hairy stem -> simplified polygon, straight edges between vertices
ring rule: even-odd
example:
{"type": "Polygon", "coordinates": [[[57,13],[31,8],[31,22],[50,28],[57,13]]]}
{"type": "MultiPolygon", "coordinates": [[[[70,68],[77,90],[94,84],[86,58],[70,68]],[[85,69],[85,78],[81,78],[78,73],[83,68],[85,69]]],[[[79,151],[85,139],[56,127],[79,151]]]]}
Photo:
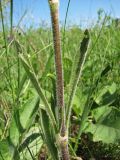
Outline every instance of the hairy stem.
{"type": "Polygon", "coordinates": [[[58,12],[59,6],[59,0],[49,0],[49,2],[51,13],[52,26],[53,32],[54,48],[55,56],[55,60],[56,78],[56,91],[57,105],[59,113],[59,119],[60,125],[59,123],[60,129],[60,142],[61,156],[63,160],[69,160],[68,144],[68,140],[66,131],[65,120],[65,114],[64,97],[64,86],[63,79],[62,62],[61,48],[60,39],[59,21],[59,10],[58,12]]]}

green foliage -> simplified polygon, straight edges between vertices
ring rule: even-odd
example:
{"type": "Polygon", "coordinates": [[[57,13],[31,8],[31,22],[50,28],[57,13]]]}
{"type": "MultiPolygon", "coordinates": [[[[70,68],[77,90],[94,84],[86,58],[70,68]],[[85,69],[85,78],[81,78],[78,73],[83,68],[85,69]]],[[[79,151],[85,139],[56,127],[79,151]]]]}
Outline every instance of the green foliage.
{"type": "Polygon", "coordinates": [[[31,124],[33,120],[34,117],[35,119],[35,115],[39,107],[39,99],[38,95],[33,95],[35,96],[31,98],[26,102],[28,103],[26,103],[21,107],[19,112],[20,122],[23,129],[23,130],[29,128],[27,127],[31,126],[31,124]]]}
{"type": "MultiPolygon", "coordinates": [[[[59,149],[56,143],[56,135],[58,132],[58,121],[56,114],[56,99],[55,83],[56,79],[55,75],[53,50],[52,45],[52,36],[50,28],[39,28],[35,30],[31,28],[24,35],[20,36],[15,31],[13,40],[9,42],[6,37],[9,37],[9,32],[4,25],[4,21],[1,23],[4,31],[0,33],[0,112],[0,159],[3,160],[21,159],[25,160],[30,159],[37,158],[41,150],[43,144],[46,144],[48,150],[47,155],[48,159],[58,159],[59,149]],[[17,43],[19,49],[15,48],[17,43]]],[[[115,152],[114,145],[119,151],[120,133],[120,82],[119,60],[120,58],[119,54],[120,46],[120,30],[112,24],[108,27],[105,25],[110,23],[111,20],[107,17],[103,24],[103,18],[102,14],[104,13],[101,9],[98,14],[99,20],[95,26],[89,31],[90,33],[91,45],[89,49],[89,53],[83,66],[82,67],[82,72],[81,81],[77,85],[72,104],[71,106],[72,110],[72,115],[70,118],[70,124],[68,127],[70,128],[69,141],[70,153],[75,156],[81,144],[84,150],[88,144],[87,154],[91,149],[91,145],[87,143],[94,144],[95,151],[101,159],[103,152],[107,150],[112,154],[118,154],[115,152]],[[89,139],[85,145],[83,142],[82,133],[88,134],[89,139]],[[73,125],[77,128],[76,134],[72,137],[74,130],[72,129],[73,125]],[[114,149],[114,153],[110,151],[114,149]]],[[[75,80],[75,75],[78,76],[81,69],[80,64],[82,57],[79,50],[81,41],[82,41],[84,33],[79,27],[75,26],[68,28],[65,26],[65,30],[61,29],[62,36],[64,44],[62,45],[64,54],[63,57],[64,81],[65,95],[65,105],[67,106],[70,99],[70,90],[73,91],[74,87],[71,82],[75,80]]],[[[82,47],[83,51],[86,48],[82,47]]],[[[12,25],[12,18],[11,20],[11,27],[12,25]]],[[[12,10],[11,12],[11,18],[12,16],[12,10]]],[[[4,16],[1,18],[4,20],[4,16]]]]}
{"type": "Polygon", "coordinates": [[[17,112],[15,112],[12,118],[11,124],[10,127],[10,132],[9,130],[10,134],[9,132],[10,143],[15,147],[17,147],[18,146],[20,142],[19,143],[20,139],[19,141],[20,136],[19,125],[18,120],[18,116],[17,112]]]}
{"type": "Polygon", "coordinates": [[[99,108],[92,112],[96,113],[97,111],[97,114],[94,114],[95,120],[96,118],[96,122],[95,124],[91,123],[89,123],[85,130],[85,132],[89,132],[93,134],[93,140],[96,141],[101,141],[105,143],[116,143],[120,141],[120,122],[119,124],[120,118],[120,110],[118,110],[112,107],[111,108],[107,106],[104,106],[99,108]]]}
{"type": "Polygon", "coordinates": [[[50,128],[50,124],[49,119],[45,111],[41,109],[40,110],[40,123],[42,131],[43,136],[46,144],[48,148],[50,153],[53,160],[57,160],[59,159],[58,155],[59,155],[56,147],[57,143],[55,146],[56,140],[56,134],[55,134],[53,129],[50,128]]]}
{"type": "Polygon", "coordinates": [[[34,70],[32,70],[32,69],[23,57],[21,55],[21,59],[24,67],[28,75],[36,90],[43,102],[45,106],[47,113],[48,114],[50,119],[51,119],[51,122],[55,130],[57,129],[56,122],[54,116],[47,100],[43,93],[42,89],[39,83],[35,74],[34,70]]]}
{"type": "Polygon", "coordinates": [[[86,57],[88,52],[87,52],[89,45],[90,41],[90,37],[89,32],[88,30],[85,30],[84,35],[82,42],[81,41],[80,51],[79,55],[76,56],[74,64],[75,63],[76,63],[75,68],[73,66],[73,71],[71,75],[70,89],[69,93],[70,91],[68,102],[66,111],[67,121],[67,127],[68,129],[70,118],[72,106],[72,102],[74,98],[74,94],[75,95],[78,83],[81,77],[81,75],[84,63],[85,63],[86,57]]]}
{"type": "Polygon", "coordinates": [[[9,144],[7,140],[2,140],[4,141],[0,141],[0,160],[6,160],[4,159],[8,160],[12,160],[12,153],[11,155],[12,149],[12,145],[9,149],[9,144]],[[11,150],[11,151],[10,152],[10,150],[11,150]]]}
{"type": "Polygon", "coordinates": [[[31,158],[33,157],[37,159],[38,155],[39,152],[43,144],[43,139],[42,141],[38,126],[32,126],[28,132],[29,133],[26,133],[23,141],[22,142],[22,143],[19,147],[20,159],[22,160],[29,159],[33,159],[31,158]],[[32,153],[32,157],[31,156],[30,152],[32,153]]]}
{"type": "MultiPolygon", "coordinates": [[[[33,95],[35,96],[31,98],[19,109],[21,110],[16,109],[14,112],[11,122],[11,124],[9,130],[9,137],[5,140],[5,144],[3,143],[4,141],[1,142],[1,147],[2,145],[2,144],[8,147],[9,152],[3,148],[0,149],[1,153],[1,154],[5,155],[4,159],[5,157],[6,159],[6,154],[10,154],[12,155],[13,153],[13,156],[8,156],[10,157],[8,158],[13,157],[11,159],[17,154],[19,154],[16,151],[17,148],[21,147],[21,143],[25,143],[24,147],[24,149],[26,144],[25,141],[27,140],[24,140],[24,133],[27,133],[33,122],[37,111],[38,111],[39,105],[39,97],[37,95],[33,95]],[[9,148],[13,148],[11,153],[11,149],[9,148]]],[[[32,138],[34,135],[34,131],[31,136],[31,140],[27,141],[27,144],[31,143],[34,139],[38,138],[38,136],[34,138],[32,138]]],[[[39,133],[38,135],[40,136],[39,133]]]]}
{"type": "Polygon", "coordinates": [[[31,126],[32,122],[37,110],[38,110],[39,104],[39,98],[36,94],[36,97],[33,97],[28,100],[20,109],[21,110],[15,110],[14,112],[14,116],[12,118],[10,129],[10,134],[9,132],[10,136],[10,143],[12,143],[15,147],[19,145],[20,143],[20,138],[21,134],[31,126]]]}

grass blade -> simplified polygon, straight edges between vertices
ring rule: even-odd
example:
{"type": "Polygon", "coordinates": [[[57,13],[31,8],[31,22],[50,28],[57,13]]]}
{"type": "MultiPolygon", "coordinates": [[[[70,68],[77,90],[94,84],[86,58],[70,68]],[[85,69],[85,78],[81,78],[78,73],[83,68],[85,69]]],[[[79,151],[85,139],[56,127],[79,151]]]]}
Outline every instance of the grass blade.
{"type": "Polygon", "coordinates": [[[45,106],[46,110],[46,111],[48,115],[55,130],[56,131],[57,131],[57,127],[54,115],[53,114],[49,104],[45,96],[44,95],[41,87],[33,70],[26,61],[22,55],[20,55],[20,58],[24,67],[25,70],[32,83],[38,94],[42,100],[45,106]]]}
{"type": "Polygon", "coordinates": [[[53,137],[53,136],[50,131],[50,126],[48,117],[46,113],[43,109],[40,109],[40,122],[43,135],[45,142],[48,148],[50,153],[53,160],[58,160],[59,159],[58,156],[58,152],[56,147],[55,146],[55,138],[57,137],[53,137]]]}
{"type": "Polygon", "coordinates": [[[64,25],[63,36],[63,56],[64,58],[64,53],[65,47],[64,49],[65,43],[65,39],[66,35],[65,37],[66,30],[66,26],[68,14],[70,3],[71,0],[68,0],[67,8],[66,12],[64,25]]]}

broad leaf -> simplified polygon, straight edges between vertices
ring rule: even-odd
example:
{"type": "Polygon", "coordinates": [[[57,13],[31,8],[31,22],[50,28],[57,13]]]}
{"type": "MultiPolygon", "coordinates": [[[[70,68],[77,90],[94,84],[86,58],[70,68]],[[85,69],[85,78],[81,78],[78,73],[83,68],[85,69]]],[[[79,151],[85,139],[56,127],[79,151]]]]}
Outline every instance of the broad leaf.
{"type": "Polygon", "coordinates": [[[18,150],[19,150],[20,154],[20,158],[21,160],[28,159],[32,159],[30,153],[31,151],[32,155],[34,156],[34,159],[37,158],[38,154],[43,143],[43,141],[40,135],[40,132],[38,127],[32,127],[29,131],[25,136],[25,137],[18,150]],[[29,149],[28,151],[28,147],[29,149]],[[30,151],[29,153],[29,150],[30,150],[30,151]]]}
{"type": "Polygon", "coordinates": [[[115,83],[114,83],[110,86],[105,86],[104,88],[100,89],[95,98],[94,98],[96,103],[100,105],[108,105],[114,102],[116,98],[116,93],[115,95],[116,89],[117,88],[115,83]]]}
{"type": "Polygon", "coordinates": [[[112,107],[110,107],[106,105],[107,106],[102,106],[98,108],[94,109],[91,111],[93,116],[95,120],[95,121],[99,122],[105,118],[112,110],[112,107]]]}
{"type": "Polygon", "coordinates": [[[27,101],[27,103],[22,106],[20,112],[19,110],[15,110],[12,119],[9,131],[9,137],[10,143],[16,147],[18,146],[21,140],[22,134],[25,130],[29,128],[37,110],[39,106],[39,98],[36,94],[36,97],[33,97],[27,101]]]}
{"type": "Polygon", "coordinates": [[[17,147],[20,141],[20,135],[19,126],[20,128],[19,119],[19,115],[18,111],[15,111],[13,116],[12,119],[9,131],[9,139],[11,144],[15,147],[17,147]]]}
{"type": "Polygon", "coordinates": [[[12,160],[13,154],[13,150],[12,146],[10,146],[7,140],[2,140],[4,141],[0,141],[0,160],[12,160]]]}
{"type": "MultiPolygon", "coordinates": [[[[95,124],[91,123],[88,123],[87,128],[86,126],[85,132],[89,132],[93,134],[93,140],[96,141],[103,141],[105,143],[115,143],[119,141],[120,141],[120,111],[114,108],[110,109],[112,110],[110,111],[109,107],[106,107],[106,111],[105,111],[102,116],[101,114],[101,118],[98,118],[98,114],[97,116],[97,120],[98,120],[95,124]],[[105,113],[107,112],[108,114],[105,113]],[[104,116],[105,115],[107,116],[104,116]]],[[[100,109],[101,111],[101,108],[97,109],[99,110],[100,109]]],[[[100,111],[99,112],[100,114],[100,111]]]]}
{"type": "Polygon", "coordinates": [[[28,102],[24,104],[21,109],[19,114],[20,116],[20,122],[23,128],[23,129],[27,129],[30,125],[31,121],[32,122],[34,115],[34,114],[37,110],[39,106],[39,97],[40,96],[36,95],[35,96],[31,98],[27,101],[28,102]]]}
{"type": "Polygon", "coordinates": [[[25,83],[27,79],[27,75],[26,72],[23,76],[21,82],[20,80],[20,84],[19,87],[17,91],[17,97],[19,97],[23,88],[25,83]]]}

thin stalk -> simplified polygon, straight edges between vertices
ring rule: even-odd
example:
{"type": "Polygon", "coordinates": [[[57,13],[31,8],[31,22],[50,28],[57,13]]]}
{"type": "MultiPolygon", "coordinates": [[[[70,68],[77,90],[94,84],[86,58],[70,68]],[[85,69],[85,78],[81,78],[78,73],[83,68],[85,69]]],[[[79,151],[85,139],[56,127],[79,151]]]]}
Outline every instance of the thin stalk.
{"type": "Polygon", "coordinates": [[[11,0],[10,5],[10,34],[12,35],[13,22],[13,0],[11,0]]]}
{"type": "Polygon", "coordinates": [[[18,78],[17,76],[18,84],[18,88],[19,90],[20,82],[20,63],[19,54],[18,52],[17,62],[18,60],[17,64],[18,62],[17,70],[18,68],[18,78]]]}
{"type": "MultiPolygon", "coordinates": [[[[16,50],[17,60],[17,92],[19,90],[20,84],[20,74],[21,72],[20,67],[20,63],[19,54],[22,53],[22,50],[20,45],[19,42],[14,39],[14,45],[16,50]]],[[[19,100],[19,95],[17,98],[17,104],[19,100]]]]}
{"type": "Polygon", "coordinates": [[[70,3],[71,0],[68,0],[67,8],[66,12],[64,25],[63,36],[63,58],[64,56],[64,52],[65,40],[66,27],[68,14],[70,3]]]}
{"type": "Polygon", "coordinates": [[[49,0],[50,9],[51,13],[52,26],[53,32],[54,47],[55,57],[55,61],[56,79],[56,89],[57,107],[59,111],[59,113],[60,125],[59,123],[60,128],[59,145],[60,143],[61,156],[63,160],[69,160],[70,158],[69,159],[68,142],[68,136],[66,132],[65,112],[64,97],[64,87],[63,78],[62,61],[62,55],[61,50],[60,37],[59,20],[59,0],[49,0]]]}

